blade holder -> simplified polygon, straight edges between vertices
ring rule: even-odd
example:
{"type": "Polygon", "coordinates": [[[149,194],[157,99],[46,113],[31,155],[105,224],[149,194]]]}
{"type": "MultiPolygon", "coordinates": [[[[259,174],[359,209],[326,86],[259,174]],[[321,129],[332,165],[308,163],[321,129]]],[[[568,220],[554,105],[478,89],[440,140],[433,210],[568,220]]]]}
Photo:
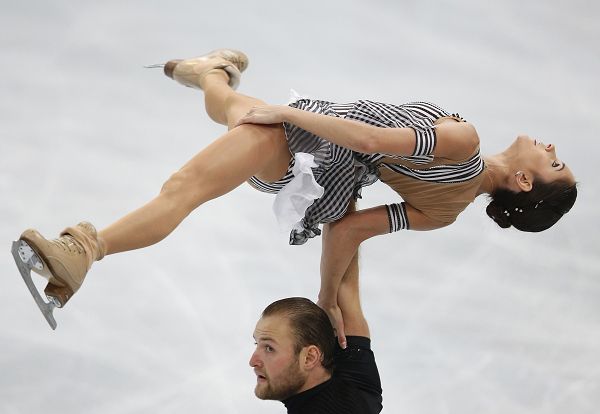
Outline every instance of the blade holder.
{"type": "Polygon", "coordinates": [[[60,303],[54,298],[48,298],[49,302],[44,301],[37,289],[31,277],[31,270],[35,268],[39,271],[43,270],[45,265],[32,248],[23,240],[13,241],[11,251],[18,269],[27,287],[35,302],[52,329],[56,329],[57,325],[53,315],[53,311],[55,307],[60,307],[60,303]]]}

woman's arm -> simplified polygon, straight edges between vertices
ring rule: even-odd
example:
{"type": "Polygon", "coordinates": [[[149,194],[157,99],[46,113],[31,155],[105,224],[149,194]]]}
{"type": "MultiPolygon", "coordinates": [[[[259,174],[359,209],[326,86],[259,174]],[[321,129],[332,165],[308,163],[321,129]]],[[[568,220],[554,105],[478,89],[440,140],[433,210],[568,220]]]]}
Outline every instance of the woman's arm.
{"type": "MultiPolygon", "coordinates": [[[[325,303],[335,303],[340,282],[360,244],[364,241],[375,236],[389,233],[390,227],[386,206],[379,206],[372,208],[350,212],[340,220],[328,224],[327,233],[323,240],[321,262],[321,286],[319,296],[319,300],[325,303]]],[[[447,224],[434,221],[409,205],[406,205],[406,211],[411,230],[427,231],[443,227],[447,224]]]]}
{"type": "Polygon", "coordinates": [[[366,210],[356,213],[352,202],[349,211],[344,218],[337,222],[325,224],[323,228],[322,239],[321,272],[321,286],[317,303],[328,315],[335,330],[338,341],[342,348],[346,348],[346,334],[369,337],[369,329],[361,310],[358,293],[358,247],[361,241],[374,235],[385,233],[389,227],[387,218],[376,213],[371,216],[366,210]],[[360,223],[357,217],[367,218],[368,215],[370,219],[358,232],[352,231],[352,227],[360,223]],[[352,239],[346,239],[349,235],[352,239]]]}
{"type": "MultiPolygon", "coordinates": [[[[413,155],[416,143],[416,132],[411,128],[383,128],[356,121],[319,114],[287,106],[263,106],[253,108],[248,114],[241,119],[238,124],[247,123],[254,123],[267,124],[285,122],[293,124],[333,143],[361,153],[381,153],[408,156],[413,155]]],[[[479,144],[479,139],[475,128],[469,123],[449,120],[436,125],[436,144],[432,155],[455,159],[463,159],[474,152],[479,144]]]]}
{"type": "MultiPolygon", "coordinates": [[[[339,286],[336,303],[331,304],[319,301],[318,305],[324,309],[330,317],[331,322],[335,328],[338,342],[344,350],[347,344],[346,335],[357,336],[370,338],[370,332],[369,327],[361,307],[359,291],[359,279],[358,250],[352,258],[349,265],[342,278],[339,286]]],[[[329,225],[325,225],[323,231],[323,237],[325,241],[328,234],[329,225]]]]}
{"type": "Polygon", "coordinates": [[[385,206],[380,206],[374,208],[348,213],[342,219],[327,225],[327,231],[322,245],[321,266],[321,285],[319,295],[319,301],[326,304],[336,304],[339,286],[342,279],[361,243],[371,237],[389,232],[389,221],[385,206]]]}
{"type": "MultiPolygon", "coordinates": [[[[318,300],[318,304],[327,312],[337,333],[339,343],[343,346],[346,337],[343,316],[343,310],[340,306],[340,291],[343,285],[342,281],[353,272],[353,267],[356,266],[355,271],[358,275],[357,254],[359,245],[365,240],[374,236],[389,233],[390,227],[386,206],[380,206],[372,208],[349,213],[339,221],[327,224],[323,236],[321,263],[321,285],[318,300]]],[[[407,204],[406,210],[411,229],[424,231],[436,229],[447,225],[432,220],[407,204]]]]}

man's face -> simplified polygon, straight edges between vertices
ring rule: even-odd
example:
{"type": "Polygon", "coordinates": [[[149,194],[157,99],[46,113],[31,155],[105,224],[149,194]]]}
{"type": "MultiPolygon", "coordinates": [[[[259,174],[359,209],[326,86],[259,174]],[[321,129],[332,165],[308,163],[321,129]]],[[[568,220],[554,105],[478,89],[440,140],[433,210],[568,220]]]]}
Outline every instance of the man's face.
{"type": "Polygon", "coordinates": [[[249,362],[257,377],[257,383],[255,389],[255,395],[259,398],[265,400],[283,400],[300,392],[306,381],[308,375],[301,370],[298,356],[294,351],[294,338],[287,318],[275,315],[259,319],[253,335],[256,343],[256,348],[249,362]]]}

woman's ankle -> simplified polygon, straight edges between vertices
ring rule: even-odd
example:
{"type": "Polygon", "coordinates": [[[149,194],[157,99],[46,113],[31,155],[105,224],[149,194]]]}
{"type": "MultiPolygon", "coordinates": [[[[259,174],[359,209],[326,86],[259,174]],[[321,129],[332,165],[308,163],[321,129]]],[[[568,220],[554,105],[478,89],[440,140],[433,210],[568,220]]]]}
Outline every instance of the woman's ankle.
{"type": "Polygon", "coordinates": [[[208,91],[207,89],[221,88],[225,87],[228,89],[232,90],[228,83],[229,81],[229,76],[224,70],[220,69],[213,69],[208,72],[201,78],[199,82],[202,89],[203,89],[206,94],[208,91]]]}

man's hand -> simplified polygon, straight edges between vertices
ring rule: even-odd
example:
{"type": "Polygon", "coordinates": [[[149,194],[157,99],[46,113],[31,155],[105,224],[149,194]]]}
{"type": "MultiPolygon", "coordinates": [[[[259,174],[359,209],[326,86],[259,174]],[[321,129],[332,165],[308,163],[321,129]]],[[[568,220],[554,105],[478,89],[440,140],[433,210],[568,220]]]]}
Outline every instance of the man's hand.
{"type": "Polygon", "coordinates": [[[254,107],[244,116],[237,122],[236,126],[248,123],[253,124],[275,124],[285,122],[285,112],[290,109],[288,106],[282,106],[268,105],[266,106],[258,106],[254,107]]]}
{"type": "Polygon", "coordinates": [[[344,328],[344,323],[341,310],[336,302],[323,301],[319,299],[317,305],[323,309],[328,315],[338,339],[338,341],[342,349],[345,349],[347,345],[345,333],[344,328]]]}

